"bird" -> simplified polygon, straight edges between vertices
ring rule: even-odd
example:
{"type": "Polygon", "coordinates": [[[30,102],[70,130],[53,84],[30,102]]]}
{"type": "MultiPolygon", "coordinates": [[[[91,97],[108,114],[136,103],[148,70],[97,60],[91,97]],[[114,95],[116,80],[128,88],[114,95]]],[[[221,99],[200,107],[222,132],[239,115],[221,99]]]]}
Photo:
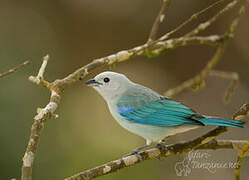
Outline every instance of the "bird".
{"type": "Polygon", "coordinates": [[[191,130],[200,127],[208,125],[218,126],[243,127],[244,121],[240,120],[235,120],[217,117],[202,115],[184,104],[163,96],[149,88],[133,82],[126,77],[125,75],[110,71],[106,71],[99,74],[85,82],[85,84],[92,87],[103,97],[107,104],[110,112],[114,119],[125,129],[145,139],[146,143],[131,151],[129,155],[136,154],[141,150],[149,146],[153,143],[157,143],[159,146],[165,143],[165,139],[171,136],[191,130]]]}

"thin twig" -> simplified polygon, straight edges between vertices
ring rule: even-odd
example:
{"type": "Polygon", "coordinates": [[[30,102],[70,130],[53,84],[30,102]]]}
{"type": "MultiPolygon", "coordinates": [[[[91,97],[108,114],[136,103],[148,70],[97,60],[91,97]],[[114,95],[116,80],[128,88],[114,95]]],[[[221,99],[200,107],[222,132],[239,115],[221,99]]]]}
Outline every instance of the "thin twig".
{"type": "Polygon", "coordinates": [[[50,86],[50,83],[44,80],[43,76],[45,72],[46,67],[49,59],[49,55],[47,55],[43,57],[43,61],[38,73],[37,76],[31,76],[30,75],[29,80],[32,82],[38,85],[40,85],[48,88],[49,90],[50,86]]]}
{"type": "Polygon", "coordinates": [[[49,59],[49,55],[45,55],[47,56],[44,56],[42,65],[38,73],[37,78],[39,79],[43,78],[44,73],[49,59]]]}
{"type": "Polygon", "coordinates": [[[211,70],[209,74],[210,76],[214,76],[219,77],[221,78],[230,80],[230,83],[226,91],[223,99],[225,104],[229,103],[229,102],[234,91],[239,80],[239,76],[238,73],[234,72],[228,72],[213,70],[211,70]]]}
{"type": "MultiPolygon", "coordinates": [[[[212,4],[206,8],[205,8],[198,12],[192,15],[192,16],[182,23],[180,25],[169,32],[168,32],[164,35],[158,39],[156,40],[150,41],[149,44],[150,46],[148,48],[154,45],[159,42],[161,42],[167,39],[175,33],[184,27],[191,22],[196,19],[201,15],[212,8],[221,3],[225,1],[223,0],[219,0],[221,1],[218,1],[212,4]]],[[[187,37],[182,37],[182,39],[184,39],[187,37]]],[[[155,50],[158,52],[159,52],[159,50],[155,50]]]]}
{"type": "Polygon", "coordinates": [[[207,7],[196,13],[195,13],[181,24],[179,26],[175,28],[171,31],[167,33],[158,39],[160,40],[158,41],[162,41],[168,39],[171,35],[175,33],[184,27],[191,22],[196,19],[201,15],[217,5],[223,2],[224,2],[224,0],[220,0],[212,4],[207,7]]]}
{"type": "MultiPolygon", "coordinates": [[[[227,40],[233,37],[233,34],[235,30],[238,25],[240,18],[245,12],[245,6],[248,6],[249,1],[245,0],[246,4],[242,4],[237,15],[237,16],[232,22],[228,30],[225,34],[225,42],[221,42],[221,44],[218,48],[215,55],[214,56],[204,68],[201,72],[201,73],[195,76],[195,77],[185,81],[181,84],[175,88],[169,90],[164,93],[165,96],[171,97],[181,92],[185,89],[193,86],[196,85],[197,89],[203,85],[204,80],[209,74],[209,73],[216,64],[220,59],[223,53],[224,49],[223,44],[225,45],[227,40]]],[[[212,18],[204,23],[202,23],[207,25],[203,26],[199,26],[194,30],[184,36],[185,37],[189,37],[198,33],[202,30],[206,28],[219,17],[221,12],[223,13],[227,11],[236,5],[237,1],[238,0],[234,0],[234,1],[228,4],[222,11],[217,14],[212,18]]],[[[234,81],[233,84],[231,84],[229,92],[226,96],[227,99],[232,94],[229,94],[233,89],[234,89],[235,85],[234,81]]]]}
{"type": "Polygon", "coordinates": [[[224,8],[211,18],[207,21],[198,25],[195,29],[185,35],[185,37],[189,37],[197,34],[206,29],[220,17],[226,12],[230,10],[235,7],[235,5],[240,1],[238,0],[233,0],[233,1],[229,3],[229,4],[224,7],[226,8],[224,8]]]}
{"type": "Polygon", "coordinates": [[[30,64],[30,61],[26,61],[21,64],[13,68],[12,68],[6,72],[0,74],[0,79],[15,72],[20,69],[26,65],[30,64]]]}
{"type": "Polygon", "coordinates": [[[217,70],[211,70],[209,74],[210,76],[214,76],[225,79],[230,80],[238,80],[239,78],[239,76],[237,72],[229,72],[217,70]]]}
{"type": "Polygon", "coordinates": [[[206,37],[200,36],[186,37],[174,38],[164,41],[160,41],[155,44],[146,50],[144,52],[145,55],[149,57],[154,57],[159,55],[163,52],[168,50],[172,50],[178,47],[184,46],[195,45],[201,45],[216,46],[223,42],[228,38],[223,35],[211,35],[206,37]]]}
{"type": "Polygon", "coordinates": [[[242,161],[245,155],[248,151],[249,147],[249,142],[242,144],[239,146],[237,147],[239,147],[238,152],[237,163],[237,167],[235,169],[235,178],[236,180],[240,180],[241,169],[242,165],[242,161]]]}
{"type": "Polygon", "coordinates": [[[171,2],[171,0],[162,0],[162,5],[160,10],[155,20],[151,29],[151,31],[148,39],[148,43],[150,43],[150,42],[155,40],[156,39],[156,35],[158,31],[160,24],[164,21],[166,14],[166,12],[171,2]]]}
{"type": "Polygon", "coordinates": [[[197,84],[199,85],[203,83],[203,81],[208,75],[210,71],[218,62],[221,58],[224,52],[225,48],[225,43],[222,43],[217,49],[215,54],[212,58],[199,74],[192,78],[184,82],[178,86],[165,92],[164,95],[168,97],[172,97],[172,96],[181,92],[185,89],[197,84]]]}

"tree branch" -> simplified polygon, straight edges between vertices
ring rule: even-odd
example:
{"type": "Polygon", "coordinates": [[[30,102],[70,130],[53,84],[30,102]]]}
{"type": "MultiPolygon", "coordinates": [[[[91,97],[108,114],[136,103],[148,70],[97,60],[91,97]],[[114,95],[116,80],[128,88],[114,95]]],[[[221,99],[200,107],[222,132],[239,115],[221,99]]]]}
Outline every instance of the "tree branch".
{"type": "MultiPolygon", "coordinates": [[[[185,35],[187,37],[193,36],[208,28],[213,23],[226,12],[230,10],[235,7],[240,0],[233,0],[233,1],[226,5],[225,8],[224,8],[211,18],[207,21],[198,25],[197,27],[185,35]]],[[[245,12],[240,12],[238,13],[242,14],[245,12]]]]}
{"type": "MultiPolygon", "coordinates": [[[[156,40],[151,43],[147,43],[131,49],[121,51],[109,56],[93,60],[92,62],[78,69],[74,72],[62,79],[58,79],[52,82],[46,81],[43,77],[48,60],[48,57],[44,57],[42,65],[37,76],[30,76],[29,80],[36,84],[47,88],[51,93],[50,99],[47,105],[43,108],[37,108],[37,114],[34,118],[34,121],[32,125],[30,138],[23,158],[22,173],[22,180],[32,180],[32,171],[34,160],[41,134],[47,120],[58,116],[54,114],[59,104],[61,95],[63,91],[67,86],[84,78],[91,71],[104,65],[108,65],[125,61],[135,56],[145,55],[151,57],[158,55],[164,51],[173,49],[180,46],[185,46],[195,44],[215,45],[219,45],[218,53],[215,58],[219,59],[219,56],[223,53],[224,47],[223,47],[226,40],[227,36],[220,36],[216,35],[204,37],[198,37],[194,35],[198,33],[191,34],[183,37],[165,40],[156,40]]],[[[224,127],[219,127],[194,140],[169,146],[159,150],[155,148],[150,150],[139,153],[143,160],[151,159],[163,156],[167,156],[173,154],[177,154],[186,152],[201,145],[206,143],[214,138],[221,133],[225,132],[228,129],[224,127]]],[[[113,172],[117,170],[140,162],[137,156],[133,155],[114,162],[110,162],[107,166],[101,166],[94,169],[89,172],[85,172],[87,176],[85,177],[94,177],[113,172]]],[[[238,21],[234,21],[232,30],[238,25],[238,21]]],[[[76,178],[82,179],[84,175],[80,175],[76,178]]],[[[152,31],[156,34],[157,30],[152,31]]],[[[208,26],[205,26],[202,30],[203,30],[208,26]]],[[[200,32],[199,28],[197,32],[200,32]]],[[[159,15],[164,13],[159,13],[159,15]]]]}
{"type": "Polygon", "coordinates": [[[215,54],[212,58],[200,73],[194,77],[184,82],[178,86],[172,89],[171,89],[164,93],[164,95],[168,97],[172,97],[174,95],[179,93],[185,89],[190,87],[194,85],[196,85],[195,89],[199,88],[199,87],[203,86],[203,81],[208,75],[210,71],[218,62],[221,58],[224,52],[225,48],[225,43],[222,43],[217,49],[215,54]]]}
{"type": "Polygon", "coordinates": [[[240,145],[238,151],[237,163],[238,165],[235,170],[235,179],[238,180],[240,179],[241,169],[242,164],[242,160],[247,154],[248,156],[249,151],[248,153],[249,146],[249,142],[247,142],[245,143],[240,145]]]}
{"type": "Polygon", "coordinates": [[[219,77],[221,78],[230,80],[230,84],[227,89],[226,91],[223,99],[225,104],[229,103],[229,102],[234,91],[239,80],[239,76],[238,73],[234,72],[227,72],[215,70],[211,70],[209,74],[210,76],[214,76],[219,77]]]}
{"type": "MultiPolygon", "coordinates": [[[[209,73],[212,69],[220,60],[224,52],[225,46],[225,45],[229,39],[233,37],[234,32],[239,22],[240,18],[245,12],[245,6],[248,6],[249,1],[245,0],[246,4],[242,4],[238,12],[237,16],[232,22],[228,30],[224,35],[224,37],[225,37],[223,42],[220,42],[220,44],[216,51],[215,55],[213,57],[203,69],[199,74],[192,78],[183,82],[183,83],[176,87],[165,92],[164,95],[170,97],[177,94],[181,92],[187,88],[195,86],[194,87],[194,89],[198,89],[204,85],[204,81],[209,74],[209,73]]],[[[237,3],[237,0],[235,0],[230,3],[223,9],[213,17],[209,20],[204,23],[203,23],[189,33],[188,33],[183,37],[190,37],[193,35],[195,35],[206,28],[214,22],[220,15],[234,7],[237,3]]],[[[229,88],[225,97],[227,101],[228,101],[235,86],[237,81],[232,81],[232,82],[229,88]]]]}
{"type": "Polygon", "coordinates": [[[43,62],[36,77],[35,76],[31,76],[30,75],[29,80],[32,82],[38,85],[48,88],[50,90],[51,90],[51,86],[50,83],[43,79],[45,78],[43,77],[45,72],[46,67],[49,59],[49,55],[47,55],[43,57],[43,62]]]}
{"type": "Polygon", "coordinates": [[[171,2],[171,0],[162,0],[162,5],[160,10],[155,20],[151,29],[151,31],[147,42],[149,43],[155,40],[156,39],[156,35],[158,31],[160,24],[164,21],[166,14],[166,12],[171,2]]]}
{"type": "MultiPolygon", "coordinates": [[[[188,152],[194,149],[214,149],[212,150],[219,149],[233,149],[240,150],[245,144],[249,145],[249,141],[231,140],[215,140],[215,137],[225,132],[229,129],[226,127],[218,127],[212,130],[205,134],[193,140],[178,143],[166,146],[159,148],[153,148],[140,152],[136,155],[132,155],[116,160],[107,163],[88,170],[86,170],[75,175],[67,178],[64,180],[89,180],[101,176],[115,172],[126,167],[129,167],[142,162],[146,160],[150,160],[158,158],[167,157],[173,155],[183,154],[188,152]]],[[[234,114],[233,119],[238,119],[245,116],[249,114],[249,104],[242,106],[239,111],[234,114]]]]}
{"type": "Polygon", "coordinates": [[[25,66],[31,63],[28,61],[26,61],[21,64],[17,66],[12,68],[6,72],[0,74],[0,79],[15,72],[25,66]]]}
{"type": "MultiPolygon", "coordinates": [[[[75,175],[67,178],[64,180],[88,180],[97,178],[97,177],[116,172],[117,171],[124,168],[129,167],[142,162],[146,160],[151,160],[159,158],[166,157],[173,155],[184,154],[189,152],[193,149],[189,149],[183,152],[177,150],[178,146],[181,148],[188,142],[185,142],[181,143],[167,146],[167,150],[162,151],[162,149],[154,148],[140,152],[137,156],[134,155],[116,160],[107,163],[91,169],[86,170],[75,175]],[[139,156],[141,157],[136,157],[139,156]]],[[[248,145],[249,141],[243,140],[245,141],[239,140],[217,140],[213,139],[207,143],[195,148],[195,150],[210,150],[227,149],[231,149],[238,150],[238,147],[248,145]]]]}
{"type": "Polygon", "coordinates": [[[181,29],[194,20],[198,18],[198,17],[206,12],[217,5],[223,2],[224,2],[224,0],[220,0],[212,4],[198,12],[193,14],[193,15],[186,20],[177,27],[175,28],[171,31],[167,33],[161,37],[160,37],[158,41],[162,41],[168,39],[171,35],[175,33],[181,29]]]}
{"type": "MultiPolygon", "coordinates": [[[[31,180],[32,176],[32,170],[34,159],[41,133],[41,132],[45,125],[46,120],[52,117],[57,117],[53,114],[57,108],[60,101],[60,95],[67,86],[80,80],[88,74],[88,72],[93,70],[98,67],[105,65],[109,65],[127,60],[132,57],[142,55],[145,53],[145,48],[147,45],[147,44],[139,46],[130,50],[121,51],[113,55],[108,56],[103,58],[96,59],[87,65],[80,68],[71,74],[66,77],[62,79],[55,80],[54,82],[50,82],[46,81],[43,77],[48,60],[48,56],[43,57],[43,62],[37,76],[30,76],[29,79],[32,82],[38,85],[48,88],[51,92],[51,97],[49,102],[45,108],[38,108],[38,115],[34,118],[34,122],[31,129],[31,134],[28,145],[26,149],[25,154],[23,159],[22,176],[22,180],[31,180]]],[[[154,48],[162,48],[166,51],[175,47],[196,44],[204,44],[213,45],[223,40],[223,37],[213,36],[207,37],[194,37],[173,39],[158,43],[154,45],[154,48]]]]}
{"type": "MultiPolygon", "coordinates": [[[[54,113],[57,108],[60,101],[60,95],[55,91],[51,89],[50,88],[51,93],[50,100],[46,107],[42,108],[37,108],[37,114],[34,118],[34,121],[31,128],[31,133],[29,141],[23,158],[22,173],[21,179],[24,180],[31,180],[32,178],[32,169],[35,156],[37,150],[40,137],[42,131],[45,125],[47,119],[49,119],[53,117],[57,117],[54,113]]],[[[38,74],[37,77],[33,77],[33,76],[29,78],[31,81],[39,85],[49,88],[51,87],[49,83],[43,79],[43,74],[44,74],[48,59],[48,55],[43,58],[43,62],[40,69],[38,74]]]]}

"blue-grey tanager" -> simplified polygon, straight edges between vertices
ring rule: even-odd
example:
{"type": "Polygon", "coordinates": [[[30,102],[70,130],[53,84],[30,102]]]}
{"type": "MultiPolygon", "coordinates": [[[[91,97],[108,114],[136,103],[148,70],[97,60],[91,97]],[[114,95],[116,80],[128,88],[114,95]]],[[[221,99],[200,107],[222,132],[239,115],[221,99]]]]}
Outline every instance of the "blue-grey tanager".
{"type": "Polygon", "coordinates": [[[87,80],[86,84],[93,87],[105,100],[113,117],[115,118],[120,125],[129,131],[138,135],[146,139],[146,144],[131,152],[135,153],[147,146],[151,145],[152,142],[161,142],[167,137],[193,129],[202,126],[208,125],[238,127],[243,127],[244,122],[240,120],[234,120],[217,117],[206,116],[198,113],[183,104],[163,96],[148,88],[130,81],[125,75],[109,71],[98,74],[94,79],[87,80]]]}

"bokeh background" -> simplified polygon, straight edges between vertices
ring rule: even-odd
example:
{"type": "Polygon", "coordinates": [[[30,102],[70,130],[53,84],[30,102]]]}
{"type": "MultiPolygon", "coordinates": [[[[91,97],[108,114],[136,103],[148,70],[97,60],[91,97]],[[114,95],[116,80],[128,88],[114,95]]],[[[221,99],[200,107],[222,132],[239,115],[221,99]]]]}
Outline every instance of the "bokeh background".
{"type": "MultiPolygon", "coordinates": [[[[45,0],[41,1],[21,0],[0,0],[0,73],[26,60],[30,60],[32,64],[11,75],[0,80],[0,180],[6,180],[14,177],[20,180],[20,175],[22,159],[30,134],[30,129],[37,107],[43,107],[48,103],[49,92],[45,89],[28,82],[28,76],[37,74],[43,56],[50,54],[50,60],[44,77],[50,81],[64,77],[78,68],[88,63],[93,59],[111,54],[123,49],[128,49],[144,43],[147,39],[152,24],[160,7],[160,0],[134,0],[45,0]]],[[[124,130],[112,118],[103,99],[92,89],[85,86],[83,82],[79,82],[67,89],[63,95],[61,103],[57,111],[58,119],[48,121],[42,135],[35,161],[33,172],[33,179],[37,180],[52,179],[62,179],[81,171],[120,157],[136,147],[144,143],[143,139],[124,130]]],[[[212,77],[207,79],[207,86],[199,91],[187,90],[175,97],[200,112],[205,114],[229,117],[244,103],[248,102],[249,94],[249,24],[247,11],[236,31],[235,38],[230,41],[221,62],[216,66],[218,70],[239,72],[240,82],[233,95],[230,104],[225,105],[221,100],[230,81],[212,77]]],[[[198,73],[212,56],[215,51],[214,47],[200,46],[183,47],[164,53],[156,58],[137,57],[123,63],[117,64],[114,71],[126,74],[129,78],[162,93],[198,73]]],[[[233,169],[216,169],[216,173],[211,173],[204,169],[192,169],[191,174],[186,177],[177,177],[174,168],[175,163],[183,160],[185,156],[174,156],[166,159],[149,161],[107,176],[100,177],[99,180],[130,179],[158,180],[171,179],[218,179],[222,178],[230,180],[234,178],[233,169]]],[[[214,0],[191,0],[185,1],[175,0],[170,7],[166,20],[160,28],[160,33],[166,32],[175,27],[192,14],[212,3],[214,0]]],[[[211,156],[208,162],[236,162],[236,152],[229,150],[208,151],[211,156]]],[[[228,13],[202,34],[221,33],[225,31],[235,14],[234,10],[228,13]]],[[[249,128],[247,124],[244,129],[232,129],[218,138],[226,139],[249,139],[249,128]]],[[[169,139],[167,143],[173,143],[180,140],[193,138],[209,130],[211,128],[201,128],[169,139]]],[[[186,32],[222,8],[218,6],[189,26],[180,32],[186,32]]],[[[244,158],[242,172],[242,179],[247,179],[249,172],[249,158],[244,158]]],[[[109,67],[99,69],[90,75],[87,79],[108,68],[109,67]]]]}

